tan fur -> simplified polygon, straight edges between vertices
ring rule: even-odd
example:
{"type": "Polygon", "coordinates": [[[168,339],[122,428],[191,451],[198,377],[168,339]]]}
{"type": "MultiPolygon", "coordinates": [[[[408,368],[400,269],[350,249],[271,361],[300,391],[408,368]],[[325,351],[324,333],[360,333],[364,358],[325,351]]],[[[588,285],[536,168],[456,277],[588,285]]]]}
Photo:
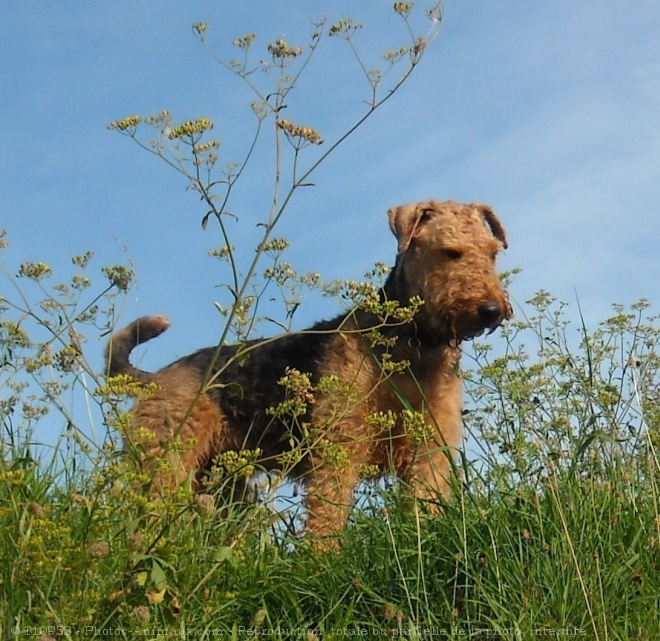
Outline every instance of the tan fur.
{"type": "MultiPolygon", "coordinates": [[[[398,260],[382,292],[382,299],[395,298],[404,306],[414,294],[426,301],[413,322],[404,326],[389,324],[381,330],[397,339],[391,353],[393,360],[410,362],[408,370],[388,377],[380,366],[384,348],[373,348],[363,332],[379,324],[370,314],[357,310],[299,335],[280,339],[302,347],[318,346],[318,354],[307,364],[314,377],[334,375],[351,386],[350,403],[346,398],[318,395],[304,420],[316,428],[322,442],[293,473],[304,480],[307,487],[308,530],[319,537],[335,534],[345,527],[361,465],[376,465],[382,472],[395,471],[432,510],[439,510],[438,498],[449,496],[451,466],[462,443],[461,380],[458,372],[461,342],[494,329],[513,314],[495,269],[495,255],[507,245],[504,229],[492,209],[484,205],[429,201],[390,209],[389,224],[398,241],[398,260]],[[391,433],[381,434],[364,419],[367,413],[390,410],[398,415],[406,406],[422,412],[433,436],[414,447],[400,420],[391,433]],[[330,465],[324,453],[328,443],[340,445],[349,455],[349,465],[330,465]],[[327,323],[338,329],[328,334],[327,323]]],[[[275,457],[285,449],[284,427],[265,422],[261,408],[249,426],[233,418],[222,407],[241,408],[241,403],[224,396],[226,387],[208,389],[198,364],[209,356],[204,350],[152,374],[133,368],[127,360],[131,348],[168,328],[165,317],[148,317],[135,322],[114,336],[108,351],[108,373],[131,373],[142,380],[158,383],[159,391],[136,407],[134,424],[155,434],[153,439],[138,439],[146,461],[153,467],[178,429],[183,441],[191,440],[192,446],[175,456],[168,454],[175,470],[174,477],[157,476],[156,485],[161,491],[176,486],[219,453],[258,445],[264,452],[264,468],[276,468],[275,457]]],[[[249,374],[243,391],[245,400],[266,385],[273,390],[287,365],[298,367],[298,363],[281,363],[274,343],[255,345],[246,364],[235,372],[249,374]]],[[[219,375],[219,382],[230,383],[219,375]]]]}

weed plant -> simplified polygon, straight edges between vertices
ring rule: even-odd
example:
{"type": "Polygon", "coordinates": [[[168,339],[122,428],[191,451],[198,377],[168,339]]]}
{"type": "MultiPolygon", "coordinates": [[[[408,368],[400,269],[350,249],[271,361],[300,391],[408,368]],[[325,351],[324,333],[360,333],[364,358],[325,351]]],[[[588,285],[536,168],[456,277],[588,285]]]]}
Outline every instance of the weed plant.
{"type": "MultiPolygon", "coordinates": [[[[427,517],[422,504],[412,505],[400,487],[367,486],[338,553],[319,554],[277,521],[279,517],[267,504],[216,506],[212,496],[183,490],[166,502],[152,502],[132,486],[133,467],[111,451],[101,454],[90,471],[74,475],[36,458],[29,439],[6,441],[0,468],[0,605],[5,629],[54,629],[53,638],[116,628],[125,631],[165,629],[239,637],[250,629],[271,630],[278,639],[303,629],[306,636],[338,635],[367,630],[370,635],[430,635],[515,638],[525,634],[611,639],[652,638],[660,631],[658,476],[658,318],[642,319],[648,307],[642,302],[628,312],[620,308],[594,331],[576,327],[580,340],[571,348],[572,325],[563,320],[562,308],[542,292],[525,308],[534,315],[505,330],[506,353],[488,361],[485,345],[474,345],[475,366],[466,372],[468,447],[457,468],[453,497],[442,516],[427,517]]],[[[5,438],[11,434],[11,414],[5,414],[5,438]]]]}
{"type": "MultiPolygon", "coordinates": [[[[154,500],[137,452],[123,450],[121,436],[130,417],[127,399],[150,394],[150,389],[122,377],[106,379],[90,364],[88,339],[111,332],[135,274],[128,265],[102,267],[103,285],[97,283],[92,253],[73,257],[73,271],[54,286],[52,268],[41,262],[23,262],[17,270],[2,266],[8,291],[0,299],[0,416],[3,446],[0,455],[0,638],[58,638],[266,637],[280,639],[356,636],[468,638],[577,637],[599,639],[657,639],[660,631],[660,533],[658,454],[660,423],[659,326],[647,302],[620,308],[596,328],[567,319],[566,307],[542,291],[517,312],[517,318],[488,342],[473,342],[464,359],[466,448],[455,468],[453,496],[440,516],[432,516],[398,484],[366,480],[339,551],[317,552],[300,532],[301,513],[284,509],[271,490],[278,480],[264,476],[256,487],[263,500],[250,504],[217,500],[227,489],[259,469],[258,452],[235,452],[218,459],[209,492],[196,494],[185,484],[165,500],[154,500]]],[[[226,299],[216,306],[226,322],[217,349],[229,341],[243,343],[267,319],[259,309],[267,291],[278,290],[284,303],[279,328],[289,330],[303,290],[318,287],[355,305],[373,305],[377,283],[321,283],[317,274],[300,275],[284,260],[287,243],[274,232],[297,190],[308,187],[317,167],[407,80],[438,30],[439,6],[430,7],[431,29],[416,27],[413,3],[395,3],[394,12],[404,23],[407,43],[383,55],[382,68],[372,68],[361,59],[356,37],[362,25],[345,17],[332,25],[316,24],[306,48],[279,40],[267,46],[267,74],[254,74],[254,33],[235,39],[238,61],[213,54],[208,24],[197,23],[194,32],[226,70],[244,80],[254,92],[255,135],[242,162],[219,165],[221,141],[207,138],[214,123],[206,117],[176,124],[167,111],[148,118],[129,116],[110,125],[173,167],[205,204],[204,226],[217,231],[222,242],[213,254],[227,269],[226,299]],[[292,91],[325,36],[344,41],[354,53],[369,88],[367,108],[344,133],[324,144],[320,130],[284,117],[284,107],[294,104],[292,91]],[[273,134],[276,172],[272,208],[260,226],[262,234],[248,263],[235,250],[226,221],[237,213],[229,204],[264,130],[273,134]]],[[[296,403],[275,409],[296,417],[296,403]]],[[[370,276],[377,281],[387,270],[378,265],[370,276]]],[[[287,385],[304,380],[305,373],[291,374],[287,385]]],[[[382,308],[382,317],[406,312],[382,308]]],[[[297,388],[302,397],[314,391],[305,386],[297,388]]]]}

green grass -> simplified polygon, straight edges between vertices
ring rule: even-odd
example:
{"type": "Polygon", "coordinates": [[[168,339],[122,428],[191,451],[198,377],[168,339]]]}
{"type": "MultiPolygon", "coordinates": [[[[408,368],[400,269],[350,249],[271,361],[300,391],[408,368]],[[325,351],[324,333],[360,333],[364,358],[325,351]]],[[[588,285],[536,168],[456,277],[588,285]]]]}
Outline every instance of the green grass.
{"type": "Polygon", "coordinates": [[[263,507],[227,514],[207,509],[192,497],[149,511],[107,471],[106,477],[63,488],[23,460],[0,473],[0,613],[6,639],[12,627],[46,630],[58,625],[65,638],[107,630],[122,629],[130,639],[136,627],[223,632],[239,638],[247,628],[288,630],[316,630],[317,636],[361,631],[424,635],[424,630],[459,638],[520,638],[520,633],[559,634],[605,639],[657,638],[660,633],[660,539],[657,500],[649,486],[640,484],[626,467],[612,467],[609,481],[556,474],[541,492],[526,485],[490,496],[473,492],[469,483],[459,486],[444,516],[427,518],[421,510],[401,507],[398,494],[386,495],[384,507],[372,516],[358,512],[337,553],[316,554],[303,540],[277,543],[268,535],[269,523],[263,507]]]}
{"type": "MultiPolygon", "coordinates": [[[[656,316],[643,321],[644,302],[625,312],[620,308],[594,331],[578,328],[578,343],[547,293],[530,302],[531,318],[511,323],[504,333],[504,351],[495,357],[486,345],[474,345],[466,382],[466,425],[471,438],[456,473],[454,493],[442,516],[426,515],[423,504],[412,504],[402,488],[381,491],[381,498],[356,511],[337,552],[317,553],[305,538],[291,535],[264,505],[215,507],[212,497],[181,491],[166,502],[152,502],[141,490],[134,464],[111,439],[95,450],[68,421],[70,438],[61,437],[56,456],[36,455],[32,436],[43,416],[30,408],[48,402],[51,386],[34,377],[31,388],[19,384],[35,372],[35,353],[44,351],[41,343],[31,344],[6,324],[5,355],[13,367],[2,374],[3,451],[0,455],[0,638],[137,638],[195,637],[202,638],[263,636],[286,639],[354,636],[475,639],[570,638],[617,640],[660,638],[660,479],[658,459],[660,440],[660,335],[656,316]]],[[[99,396],[105,415],[121,424],[121,397],[99,396]]],[[[60,366],[58,378],[72,389],[83,380],[69,361],[60,366]]]]}

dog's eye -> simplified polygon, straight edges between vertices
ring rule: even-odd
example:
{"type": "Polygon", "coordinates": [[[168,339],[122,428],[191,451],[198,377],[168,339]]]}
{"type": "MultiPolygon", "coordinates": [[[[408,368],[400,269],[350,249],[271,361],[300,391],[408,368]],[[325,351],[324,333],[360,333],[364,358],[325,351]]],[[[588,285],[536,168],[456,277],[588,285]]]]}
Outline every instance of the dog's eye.
{"type": "Polygon", "coordinates": [[[427,209],[422,212],[422,213],[419,219],[419,222],[423,224],[429,222],[432,218],[434,213],[435,213],[432,209],[427,209]]]}
{"type": "Polygon", "coordinates": [[[447,260],[454,261],[459,259],[462,257],[462,253],[460,250],[452,248],[445,248],[441,250],[442,256],[447,260]]]}

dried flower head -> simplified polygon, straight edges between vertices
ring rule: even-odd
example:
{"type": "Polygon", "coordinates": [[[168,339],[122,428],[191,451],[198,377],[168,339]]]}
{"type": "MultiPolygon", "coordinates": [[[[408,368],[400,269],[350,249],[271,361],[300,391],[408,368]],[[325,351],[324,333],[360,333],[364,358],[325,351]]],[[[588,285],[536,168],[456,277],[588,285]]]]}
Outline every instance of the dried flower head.
{"type": "Polygon", "coordinates": [[[286,41],[279,38],[275,43],[268,45],[268,50],[274,58],[284,59],[287,58],[294,58],[302,54],[302,49],[299,47],[290,47],[286,41]]]}
{"type": "Polygon", "coordinates": [[[354,21],[350,18],[342,18],[330,27],[328,34],[330,37],[335,36],[343,37],[347,39],[351,37],[356,31],[362,28],[362,24],[354,21]]]}
{"type": "Polygon", "coordinates": [[[90,556],[97,559],[106,557],[110,552],[110,546],[108,542],[104,541],[100,541],[90,547],[90,556]]]}
{"type": "Polygon", "coordinates": [[[156,114],[151,115],[145,119],[145,123],[151,125],[155,125],[164,122],[169,122],[170,114],[168,110],[164,110],[156,114]]]}
{"type": "Polygon", "coordinates": [[[396,50],[392,50],[388,51],[383,55],[383,59],[387,62],[391,64],[395,64],[397,62],[407,54],[408,54],[410,50],[408,47],[403,46],[396,50]]]}
{"type": "Polygon", "coordinates": [[[396,13],[404,17],[408,17],[414,5],[414,2],[395,2],[393,8],[396,13]]]}
{"type": "Polygon", "coordinates": [[[193,23],[193,32],[197,34],[201,39],[203,39],[208,29],[208,23],[204,22],[193,23]]]}
{"type": "Polygon", "coordinates": [[[302,141],[306,141],[318,145],[322,144],[324,142],[321,134],[317,131],[311,128],[297,125],[285,119],[277,120],[277,127],[283,130],[289,138],[298,138],[302,141]]]}
{"type": "Polygon", "coordinates": [[[199,512],[202,516],[209,516],[213,514],[215,510],[215,499],[212,494],[205,493],[201,494],[195,495],[194,500],[196,506],[199,512]]]}
{"type": "Polygon", "coordinates": [[[233,44],[239,48],[245,50],[247,50],[257,35],[254,33],[248,33],[241,38],[234,39],[233,44]]]}

